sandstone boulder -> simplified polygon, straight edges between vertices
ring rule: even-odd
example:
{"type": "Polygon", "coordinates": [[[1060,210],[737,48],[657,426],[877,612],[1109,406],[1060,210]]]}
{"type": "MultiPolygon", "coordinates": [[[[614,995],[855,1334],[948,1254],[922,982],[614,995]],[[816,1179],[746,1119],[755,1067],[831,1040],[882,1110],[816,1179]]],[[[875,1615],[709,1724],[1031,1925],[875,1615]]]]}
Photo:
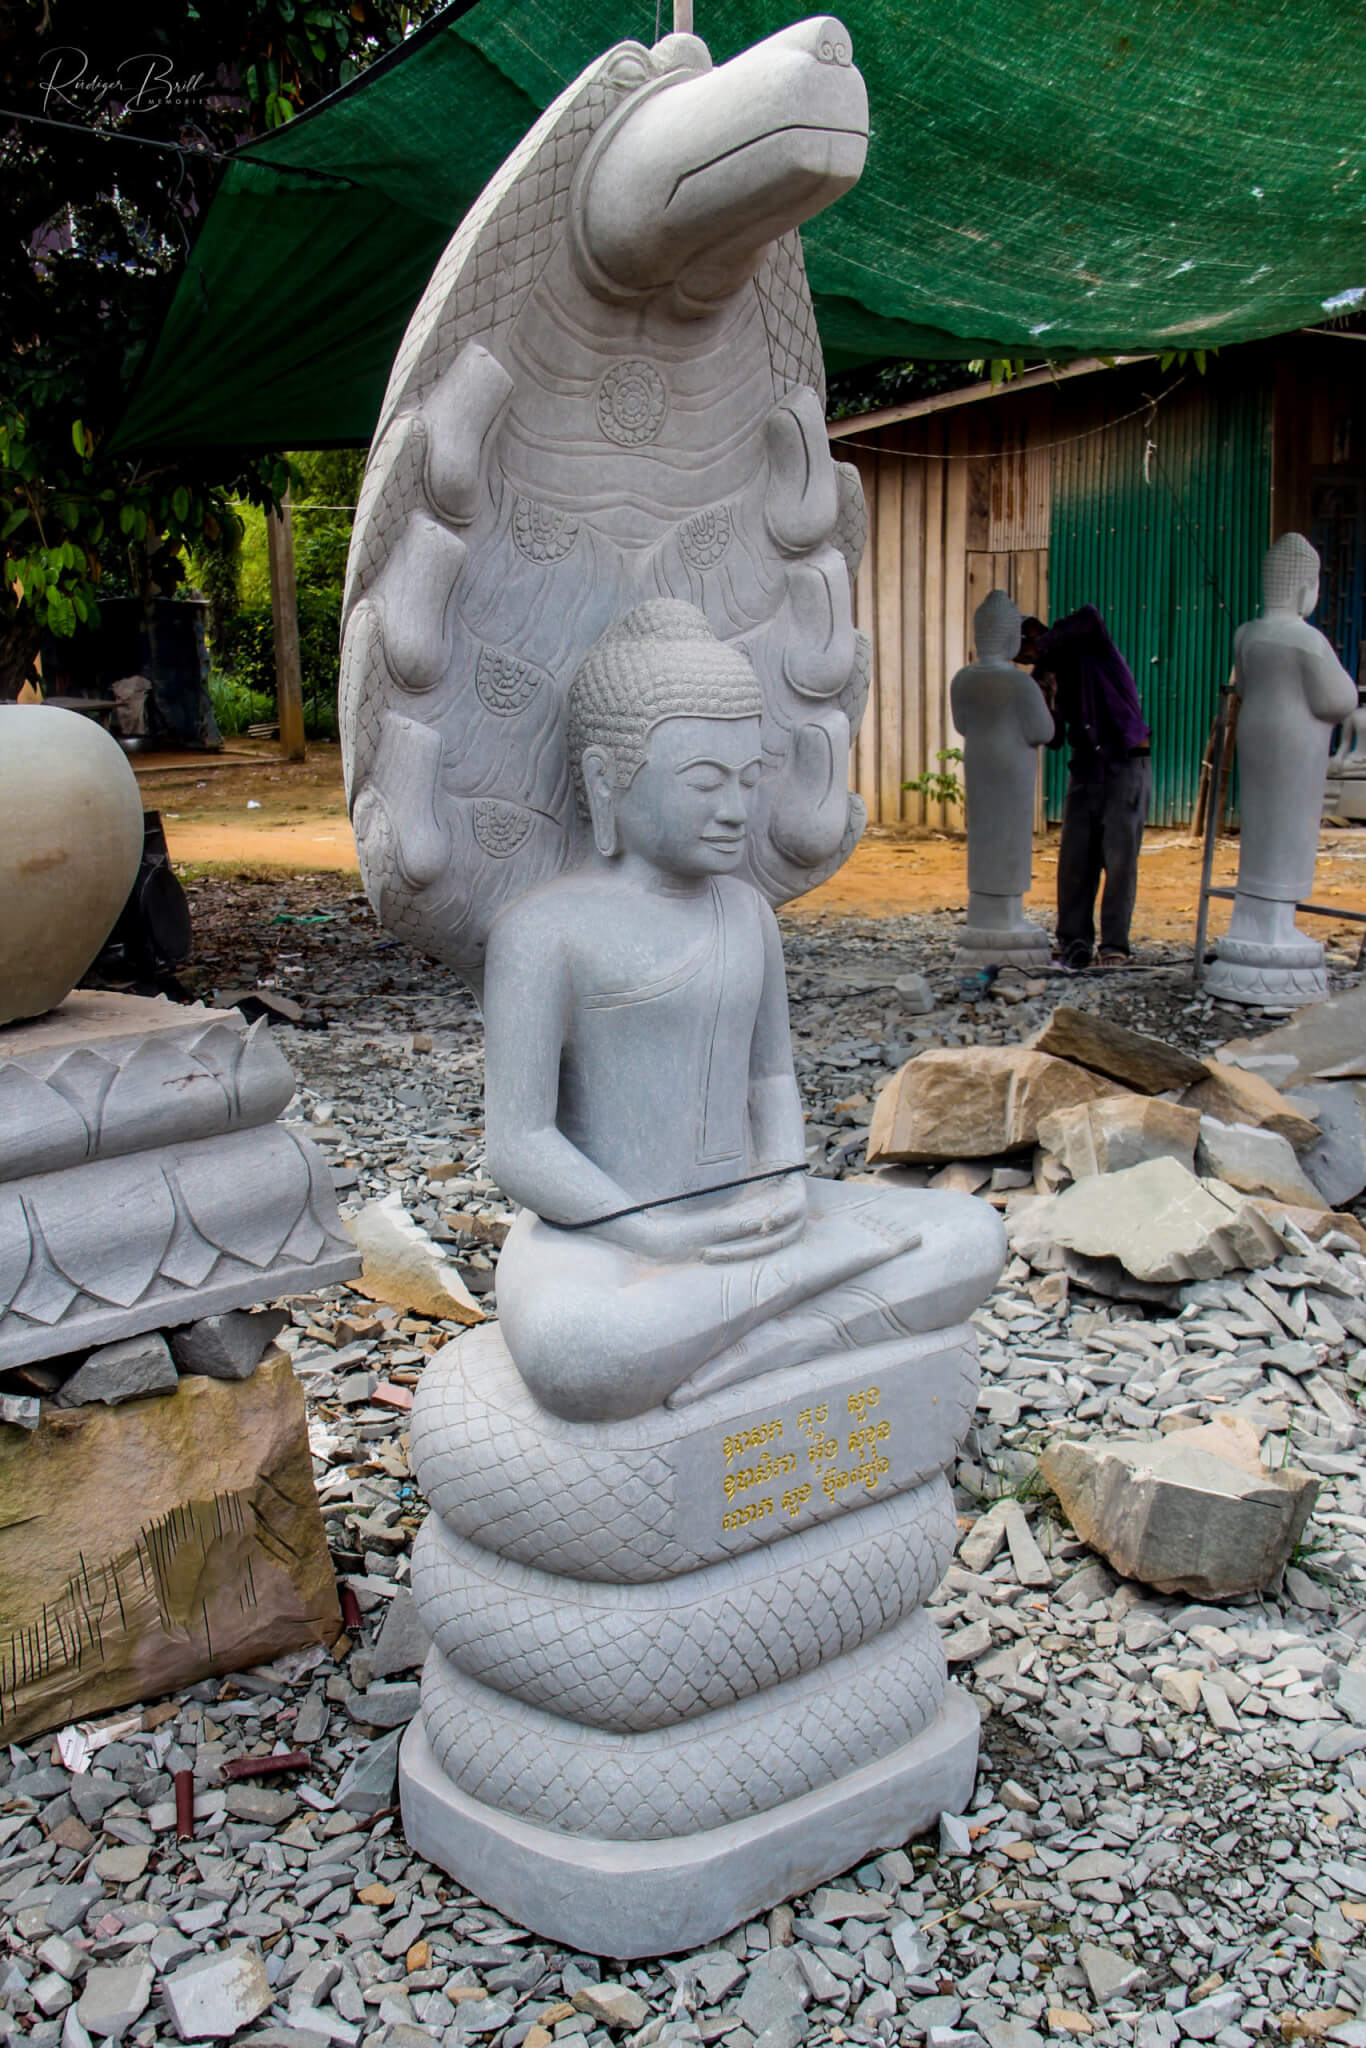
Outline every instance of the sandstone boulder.
{"type": "Polygon", "coordinates": [[[34,1433],[0,1432],[0,1672],[0,1739],[18,1743],[49,1727],[163,1695],[209,1676],[258,1665],[292,1648],[335,1639],[340,1626],[335,1580],[314,1488],[303,1395],[288,1358],[273,1352],[249,1379],[237,1383],[188,1376],[170,1393],[122,1404],[46,1410],[34,1433]]]}
{"type": "Polygon", "coordinates": [[[1243,1417],[1227,1416],[1205,1426],[1152,1439],[1054,1440],[1040,1459],[1040,1473],[1056,1494],[1075,1531],[1119,1572],[1168,1593],[1184,1592],[1199,1599],[1226,1599],[1265,1588],[1278,1578],[1301,1536],[1318,1491],[1318,1480],[1294,1468],[1267,1469],[1261,1461],[1256,1430],[1243,1417]]]}
{"type": "Polygon", "coordinates": [[[881,1090],[872,1115],[867,1161],[951,1161],[992,1157],[1035,1144],[1041,1119],[1058,1110],[1114,1093],[1113,1085],[1081,1068],[1027,1047],[968,1046],[928,1050],[903,1066],[881,1090]]]}
{"type": "Polygon", "coordinates": [[[1298,1152],[1316,1145],[1320,1135],[1317,1125],[1306,1115],[1303,1108],[1291,1102],[1261,1075],[1218,1060],[1210,1063],[1205,1080],[1188,1090],[1183,1097],[1184,1104],[1225,1123],[1242,1123],[1273,1131],[1287,1139],[1298,1152]]]}
{"type": "Polygon", "coordinates": [[[1216,1180],[1199,1180],[1175,1159],[1161,1158],[1122,1171],[1088,1178],[1054,1195],[1023,1204],[1007,1218],[1011,1248],[1045,1271],[1056,1267],[1059,1247],[1098,1260],[1115,1257],[1136,1279],[1164,1284],[1215,1277],[1227,1271],[1271,1264],[1284,1250],[1283,1241],[1269,1220],[1246,1197],[1216,1180]]]}
{"type": "Polygon", "coordinates": [[[1203,1079],[1206,1063],[1165,1041],[1135,1031],[1089,1011],[1063,1006],[1055,1010],[1030,1042],[1035,1049],[1074,1062],[1149,1096],[1187,1087],[1203,1079]]]}
{"type": "Polygon", "coordinates": [[[1204,1115],[1200,1118],[1196,1168],[1200,1175],[1214,1177],[1246,1193],[1268,1195],[1280,1201],[1308,1207],[1328,1206],[1301,1166],[1289,1141],[1274,1131],[1239,1123],[1229,1124],[1204,1115]]]}
{"type": "Polygon", "coordinates": [[[1201,1118],[1196,1111],[1151,1097],[1120,1093],[1057,1111],[1040,1120],[1039,1144],[1062,1163],[1076,1181],[1095,1174],[1122,1171],[1154,1158],[1171,1157],[1192,1171],[1201,1118]]]}

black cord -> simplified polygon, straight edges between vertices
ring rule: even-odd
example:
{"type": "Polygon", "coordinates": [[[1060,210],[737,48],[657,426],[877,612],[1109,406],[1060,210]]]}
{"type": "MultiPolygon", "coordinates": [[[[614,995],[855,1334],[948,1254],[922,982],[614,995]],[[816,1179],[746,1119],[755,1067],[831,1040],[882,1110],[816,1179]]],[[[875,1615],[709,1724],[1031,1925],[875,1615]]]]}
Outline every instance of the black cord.
{"type": "Polygon", "coordinates": [[[10,120],[72,134],[99,142],[116,142],[173,154],[182,160],[182,174],[185,161],[205,159],[218,163],[248,163],[283,176],[298,176],[316,179],[353,189],[357,181],[342,174],[309,166],[277,163],[251,154],[245,149],[225,153],[207,146],[186,150],[182,145],[131,134],[120,130],[92,127],[0,107],[0,120],[10,120]]]}
{"type": "Polygon", "coordinates": [[[582,1231],[615,1221],[659,1207],[668,1206],[709,1195],[760,1183],[771,1179],[809,1173],[809,1164],[803,1162],[731,1180],[710,1186],[644,1202],[580,1222],[564,1223],[548,1218],[539,1219],[554,1228],[566,1232],[582,1231]]]}

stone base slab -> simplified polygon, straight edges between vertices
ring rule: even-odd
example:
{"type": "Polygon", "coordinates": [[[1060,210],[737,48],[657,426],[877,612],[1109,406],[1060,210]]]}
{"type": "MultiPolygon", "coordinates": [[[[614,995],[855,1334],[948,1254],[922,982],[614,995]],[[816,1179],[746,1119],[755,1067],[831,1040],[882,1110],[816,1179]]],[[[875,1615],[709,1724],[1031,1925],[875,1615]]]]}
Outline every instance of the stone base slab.
{"type": "Polygon", "coordinates": [[[1250,1007],[1286,1011],[1326,999],[1329,991],[1322,946],[1315,946],[1317,965],[1307,958],[1308,948],[1294,948],[1294,960],[1276,960],[1273,949],[1239,945],[1236,958],[1226,953],[1222,940],[1215,958],[1204,968],[1200,991],[1205,996],[1250,1007]]]}
{"type": "Polygon", "coordinates": [[[420,1718],[409,1727],[400,1752],[400,1791],[404,1830],[410,1846],[513,1921],[581,1953],[626,1958],[664,1956],[714,1941],[739,1924],[934,1825],[941,1812],[963,1810],[975,1780],[979,1734],[978,1713],[964,1690],[952,1685],[934,1722],[909,1744],[827,1786],[747,1819],[690,1836],[657,1842],[613,1842],[559,1832],[515,1819],[461,1793],[440,1772],[420,1718]]]}
{"type": "Polygon", "coordinates": [[[1047,933],[1040,928],[1029,926],[1003,930],[965,926],[956,935],[956,948],[950,963],[955,969],[975,969],[990,965],[1009,966],[1028,972],[1046,971],[1051,963],[1051,943],[1047,933]]]}

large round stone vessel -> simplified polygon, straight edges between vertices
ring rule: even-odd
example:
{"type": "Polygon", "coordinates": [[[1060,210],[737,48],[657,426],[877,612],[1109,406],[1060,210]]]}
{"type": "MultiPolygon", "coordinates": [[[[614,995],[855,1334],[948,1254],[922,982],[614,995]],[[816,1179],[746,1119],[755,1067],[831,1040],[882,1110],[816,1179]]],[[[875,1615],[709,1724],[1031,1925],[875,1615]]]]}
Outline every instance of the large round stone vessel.
{"type": "Polygon", "coordinates": [[[114,924],[136,877],[143,844],[142,802],[134,774],[118,743],[91,719],[50,706],[0,706],[0,1025],[42,1014],[60,1003],[94,960],[114,924]]]}

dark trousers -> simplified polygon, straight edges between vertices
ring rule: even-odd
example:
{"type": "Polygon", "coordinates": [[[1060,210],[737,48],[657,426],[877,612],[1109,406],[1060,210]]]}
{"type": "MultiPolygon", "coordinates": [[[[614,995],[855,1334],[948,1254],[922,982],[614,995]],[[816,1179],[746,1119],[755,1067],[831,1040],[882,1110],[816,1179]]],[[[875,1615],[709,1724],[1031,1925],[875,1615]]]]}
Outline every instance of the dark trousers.
{"type": "Polygon", "coordinates": [[[1105,771],[1099,780],[1081,780],[1072,775],[1065,798],[1057,874],[1058,907],[1057,945],[1060,956],[1074,965],[1089,962],[1095,946],[1094,904],[1103,872],[1100,943],[1102,952],[1128,953],[1130,924],[1137,891],[1139,853],[1149,805],[1151,782],[1150,757],[1134,756],[1105,771]]]}

